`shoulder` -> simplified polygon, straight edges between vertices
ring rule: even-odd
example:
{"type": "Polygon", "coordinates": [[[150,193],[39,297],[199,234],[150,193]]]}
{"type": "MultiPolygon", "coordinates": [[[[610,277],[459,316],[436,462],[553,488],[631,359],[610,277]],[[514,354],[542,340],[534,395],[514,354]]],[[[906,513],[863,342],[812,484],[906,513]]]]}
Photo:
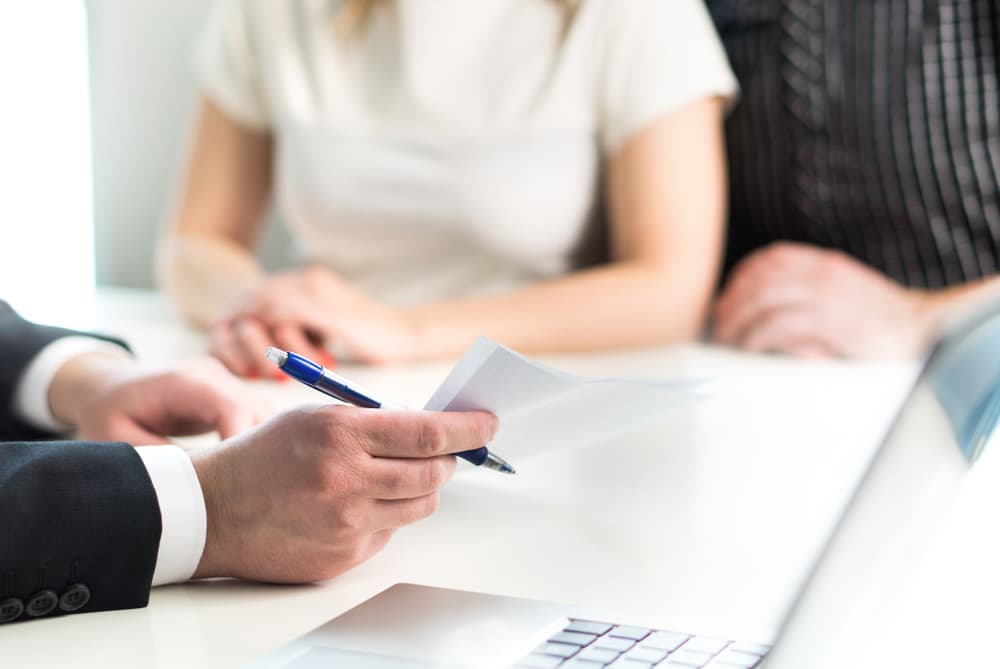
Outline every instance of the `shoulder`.
{"type": "Polygon", "coordinates": [[[339,10],[348,0],[321,1],[309,0],[284,0],[277,2],[270,0],[219,0],[215,4],[208,23],[219,31],[244,31],[257,38],[268,36],[287,34],[290,29],[301,28],[325,17],[332,23],[339,10]]]}
{"type": "Polygon", "coordinates": [[[578,30],[611,61],[625,61],[660,60],[665,67],[669,67],[680,59],[686,61],[685,67],[698,66],[707,61],[717,67],[722,46],[710,13],[703,0],[580,0],[574,20],[573,30],[578,30]]]}
{"type": "Polygon", "coordinates": [[[581,16],[591,15],[598,16],[603,20],[603,27],[611,35],[617,31],[637,28],[643,26],[655,30],[660,30],[681,27],[689,23],[702,23],[708,16],[708,11],[703,0],[579,0],[577,11],[581,16]]]}

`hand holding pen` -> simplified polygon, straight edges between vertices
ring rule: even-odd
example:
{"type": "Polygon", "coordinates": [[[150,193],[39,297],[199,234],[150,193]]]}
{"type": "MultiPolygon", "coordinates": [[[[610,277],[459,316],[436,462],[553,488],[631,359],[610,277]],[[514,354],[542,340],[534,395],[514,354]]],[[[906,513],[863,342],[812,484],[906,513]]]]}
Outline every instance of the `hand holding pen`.
{"type": "MultiPolygon", "coordinates": [[[[372,394],[322,366],[300,355],[269,346],[265,356],[291,377],[333,398],[355,406],[374,409],[383,408],[399,408],[375,398],[372,394]]],[[[501,473],[515,474],[513,467],[503,459],[482,446],[476,449],[462,452],[455,455],[477,466],[482,466],[501,473]]]]}

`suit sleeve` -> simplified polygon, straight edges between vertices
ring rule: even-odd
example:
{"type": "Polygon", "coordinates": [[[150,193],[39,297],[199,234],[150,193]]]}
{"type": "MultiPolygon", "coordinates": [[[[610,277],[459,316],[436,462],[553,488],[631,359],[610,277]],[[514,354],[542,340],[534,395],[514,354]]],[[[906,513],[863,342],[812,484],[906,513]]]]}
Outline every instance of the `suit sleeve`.
{"type": "MultiPolygon", "coordinates": [[[[49,436],[25,424],[13,415],[11,409],[14,392],[22,375],[34,357],[48,345],[59,338],[83,333],[56,327],[44,326],[31,323],[23,319],[4,301],[0,300],[0,441],[14,439],[35,439],[49,436]]],[[[88,334],[122,346],[127,349],[126,345],[118,339],[88,334]]]]}
{"type": "Polygon", "coordinates": [[[161,517],[156,494],[146,469],[134,448],[125,444],[99,444],[79,442],[36,442],[28,443],[0,443],[0,623],[72,613],[143,607],[147,604],[161,533],[161,517]]]}

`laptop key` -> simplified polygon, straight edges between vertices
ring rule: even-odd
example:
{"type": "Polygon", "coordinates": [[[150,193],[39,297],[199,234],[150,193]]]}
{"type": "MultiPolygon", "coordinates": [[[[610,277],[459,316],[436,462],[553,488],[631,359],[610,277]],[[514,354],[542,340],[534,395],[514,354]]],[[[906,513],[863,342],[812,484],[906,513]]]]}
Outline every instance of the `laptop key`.
{"type": "Polygon", "coordinates": [[[753,667],[761,660],[761,656],[754,654],[738,651],[728,648],[714,658],[714,661],[722,664],[728,667],[743,669],[749,669],[753,667]]]}
{"type": "Polygon", "coordinates": [[[606,663],[590,661],[574,657],[564,664],[558,665],[560,669],[602,669],[607,666],[606,663]]]}
{"type": "Polygon", "coordinates": [[[631,660],[648,662],[654,664],[661,661],[667,657],[667,651],[660,649],[635,647],[624,655],[631,660]]]}
{"type": "Polygon", "coordinates": [[[673,651],[679,647],[690,638],[689,635],[667,631],[657,631],[641,641],[640,646],[673,651]]]}
{"type": "Polygon", "coordinates": [[[580,649],[578,646],[559,643],[546,642],[534,650],[532,654],[554,656],[564,658],[570,657],[577,653],[580,649]]]}
{"type": "Polygon", "coordinates": [[[649,635],[651,630],[644,628],[625,626],[615,626],[609,634],[609,636],[631,639],[637,641],[642,639],[649,635]]]}
{"type": "Polygon", "coordinates": [[[548,641],[553,642],[576,645],[581,647],[589,644],[597,638],[597,635],[577,632],[568,632],[564,631],[552,636],[548,641]]]}
{"type": "Polygon", "coordinates": [[[522,659],[515,665],[515,669],[553,669],[561,666],[564,658],[547,655],[539,655],[533,654],[522,659]]]}
{"type": "Polygon", "coordinates": [[[706,653],[710,655],[717,654],[730,645],[729,641],[715,638],[695,636],[691,638],[683,645],[683,649],[693,651],[706,653]]]}
{"type": "Polygon", "coordinates": [[[734,642],[731,647],[732,650],[742,652],[763,656],[767,654],[770,650],[770,646],[762,644],[742,642],[734,642]]]}
{"type": "Polygon", "coordinates": [[[611,630],[613,626],[608,624],[590,621],[576,620],[571,620],[564,630],[568,632],[577,632],[598,635],[604,634],[611,630]]]}
{"type": "Polygon", "coordinates": [[[653,665],[652,663],[638,660],[633,660],[624,656],[622,656],[615,661],[608,665],[605,665],[605,669],[652,669],[653,665]]]}
{"type": "Polygon", "coordinates": [[[597,661],[605,664],[609,663],[618,657],[621,654],[614,650],[594,647],[589,647],[580,651],[578,658],[582,660],[597,661]]]}
{"type": "Polygon", "coordinates": [[[635,645],[634,641],[630,639],[609,636],[605,636],[599,638],[594,644],[594,646],[604,648],[610,648],[619,652],[623,652],[630,649],[635,645]]]}
{"type": "Polygon", "coordinates": [[[683,647],[676,651],[669,656],[668,660],[674,663],[691,667],[700,667],[707,663],[712,658],[711,654],[692,650],[687,650],[683,647]]]}

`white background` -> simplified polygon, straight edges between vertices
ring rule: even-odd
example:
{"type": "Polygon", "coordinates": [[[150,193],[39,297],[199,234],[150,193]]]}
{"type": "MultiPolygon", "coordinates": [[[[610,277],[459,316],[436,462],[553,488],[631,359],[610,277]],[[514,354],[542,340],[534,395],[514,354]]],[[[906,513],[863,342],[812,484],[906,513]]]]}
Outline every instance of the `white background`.
{"type": "Polygon", "coordinates": [[[94,277],[90,158],[87,44],[83,1],[51,0],[0,3],[0,218],[0,295],[28,316],[39,320],[84,325],[93,317],[94,277]]]}

